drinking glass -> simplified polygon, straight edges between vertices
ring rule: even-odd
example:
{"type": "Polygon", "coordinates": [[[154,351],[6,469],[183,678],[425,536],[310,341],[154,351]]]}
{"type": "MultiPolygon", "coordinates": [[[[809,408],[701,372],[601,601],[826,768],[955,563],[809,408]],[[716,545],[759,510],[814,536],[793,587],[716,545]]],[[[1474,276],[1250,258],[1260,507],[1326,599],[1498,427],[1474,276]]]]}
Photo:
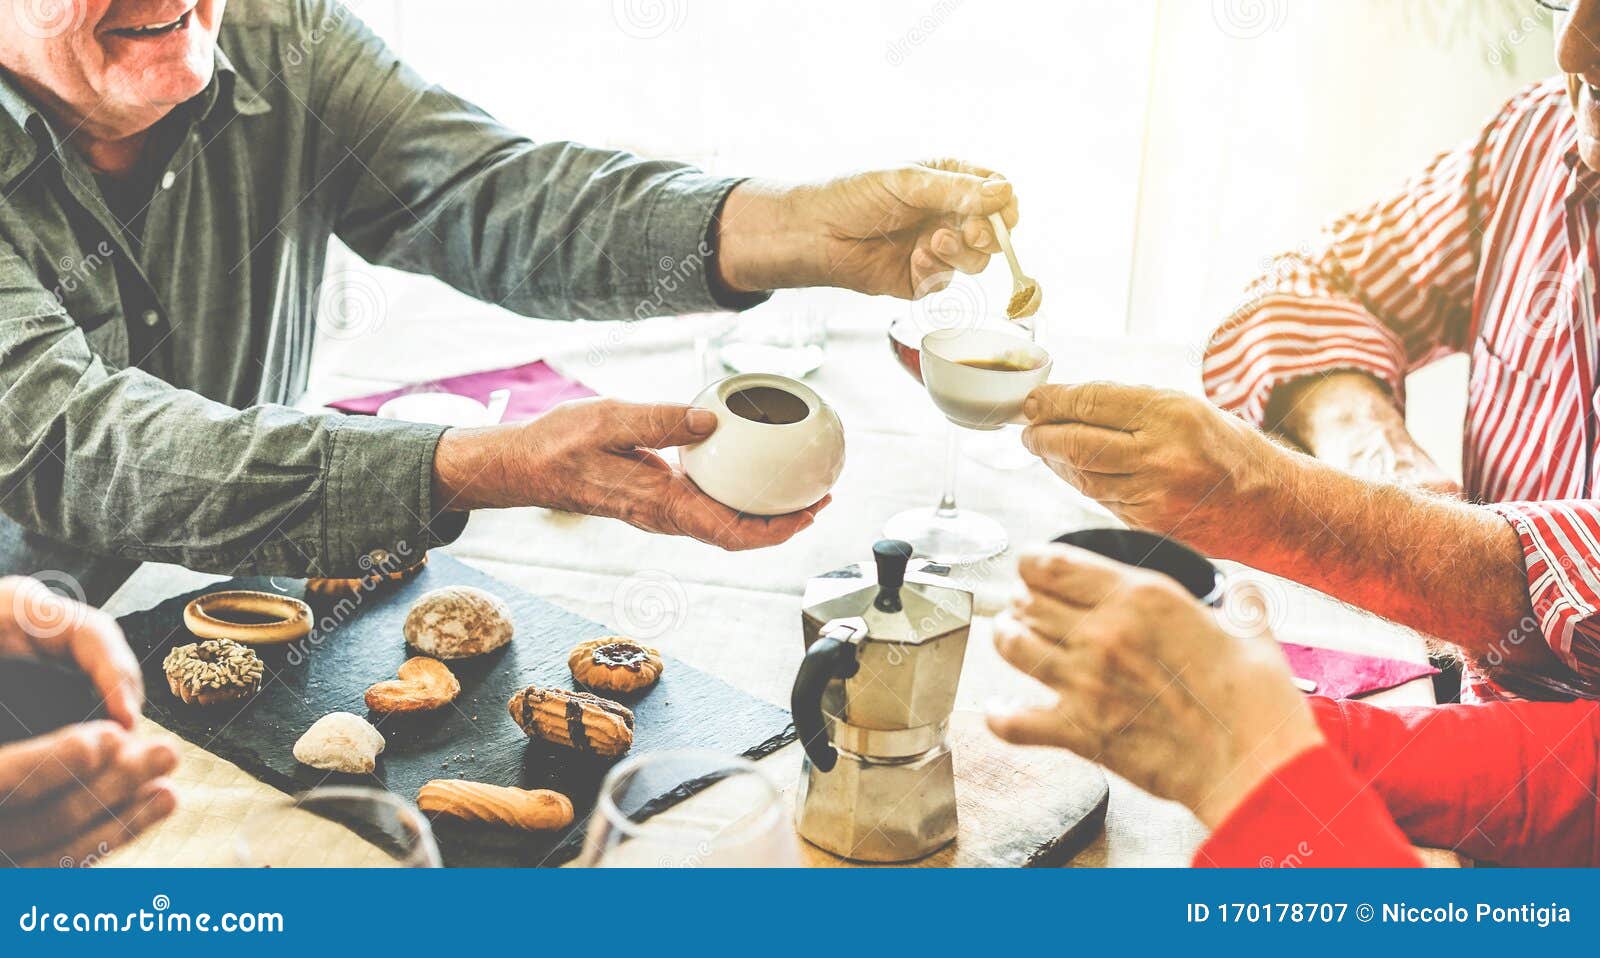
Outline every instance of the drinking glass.
{"type": "MultiPolygon", "coordinates": [[[[918,554],[944,564],[961,564],[981,561],[999,554],[1007,548],[1008,538],[1002,526],[990,517],[969,509],[959,509],[955,503],[964,429],[947,422],[947,441],[943,491],[938,506],[908,510],[890,518],[884,527],[883,536],[909,542],[918,554]]],[[[925,331],[915,317],[905,315],[891,323],[888,333],[890,346],[898,362],[918,383],[922,383],[920,344],[925,331]]]]}
{"type": "Polygon", "coordinates": [[[825,357],[827,330],[824,313],[804,306],[780,303],[751,311],[730,324],[712,343],[712,347],[723,368],[730,373],[767,373],[801,380],[822,366],[825,357]]]}
{"type": "Polygon", "coordinates": [[[580,864],[589,867],[793,867],[800,863],[795,834],[776,787],[752,761],[707,750],[678,750],[637,755],[614,766],[602,783],[596,809],[591,819],[580,864]]]}
{"type": "Polygon", "coordinates": [[[238,864],[244,867],[380,867],[441,868],[441,858],[427,818],[413,806],[384,790],[357,786],[327,786],[279,799],[249,815],[235,835],[234,852],[238,864]]]}

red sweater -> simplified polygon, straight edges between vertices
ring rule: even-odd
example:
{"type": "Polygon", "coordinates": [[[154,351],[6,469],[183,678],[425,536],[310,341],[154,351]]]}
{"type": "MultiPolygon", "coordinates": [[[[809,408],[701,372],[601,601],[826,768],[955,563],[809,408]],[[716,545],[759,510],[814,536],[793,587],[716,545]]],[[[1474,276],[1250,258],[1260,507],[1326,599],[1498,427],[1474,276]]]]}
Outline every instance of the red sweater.
{"type": "Polygon", "coordinates": [[[1231,867],[1303,866],[1308,867],[1413,866],[1420,864],[1411,845],[1452,849],[1478,861],[1527,866],[1595,866],[1600,861],[1600,702],[1513,702],[1385,709],[1353,701],[1310,700],[1328,743],[1292,758],[1253,791],[1196,853],[1195,865],[1231,867]]]}

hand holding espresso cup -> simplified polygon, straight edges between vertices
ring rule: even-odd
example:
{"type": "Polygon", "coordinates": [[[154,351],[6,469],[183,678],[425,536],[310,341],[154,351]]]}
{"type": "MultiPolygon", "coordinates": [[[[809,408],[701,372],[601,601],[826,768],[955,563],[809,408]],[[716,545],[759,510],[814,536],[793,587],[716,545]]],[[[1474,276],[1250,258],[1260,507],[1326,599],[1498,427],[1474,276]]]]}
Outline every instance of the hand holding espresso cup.
{"type": "Polygon", "coordinates": [[[745,515],[708,497],[680,470],[661,457],[657,450],[703,442],[719,428],[716,414],[681,404],[640,404],[611,399],[588,399],[564,403],[530,422],[445,431],[439,443],[434,462],[434,508],[455,511],[536,506],[621,520],[646,531],[690,537],[732,551],[779,545],[810,525],[829,498],[782,516],[745,515]]]}
{"type": "Polygon", "coordinates": [[[1043,386],[1032,391],[1024,405],[1023,444],[1062,478],[1132,527],[1178,536],[1204,553],[1227,557],[1241,553],[1241,521],[1245,516],[1273,514],[1274,498],[1284,493],[1281,477],[1292,470],[1292,454],[1246,423],[1201,398],[1174,391],[1104,382],[1043,386]]]}
{"type": "Polygon", "coordinates": [[[1022,586],[1006,613],[995,620],[995,648],[1008,663],[1044,684],[1057,696],[1051,705],[989,716],[990,730],[1012,744],[1060,746],[1098,763],[1153,794],[1184,804],[1213,828],[1274,769],[1322,741],[1320,729],[1292,679],[1287,662],[1269,632],[1232,635],[1176,581],[1160,573],[1127,566],[1083,549],[1056,544],[1028,550],[1018,563],[1022,586]]]}

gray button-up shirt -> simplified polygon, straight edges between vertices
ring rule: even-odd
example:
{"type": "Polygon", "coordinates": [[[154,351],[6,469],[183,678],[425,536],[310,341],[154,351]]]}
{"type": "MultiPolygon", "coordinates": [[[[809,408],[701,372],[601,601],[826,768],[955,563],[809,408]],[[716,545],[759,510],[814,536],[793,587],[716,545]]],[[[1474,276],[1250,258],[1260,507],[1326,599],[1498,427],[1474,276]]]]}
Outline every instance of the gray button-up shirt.
{"type": "Polygon", "coordinates": [[[32,532],[97,553],[230,573],[350,575],[377,549],[408,556],[457,536],[465,521],[431,500],[432,459],[441,429],[361,417],[290,410],[306,383],[328,241],[334,234],[371,262],[435,276],[468,294],[530,316],[616,319],[723,308],[709,286],[706,242],[714,214],[733,183],[688,168],[562,142],[535,143],[416,75],[345,8],[332,0],[232,0],[221,33],[217,76],[206,92],[159,127],[165,151],[148,170],[142,240],[116,218],[92,172],[54,126],[0,73],[0,510],[32,532]]]}

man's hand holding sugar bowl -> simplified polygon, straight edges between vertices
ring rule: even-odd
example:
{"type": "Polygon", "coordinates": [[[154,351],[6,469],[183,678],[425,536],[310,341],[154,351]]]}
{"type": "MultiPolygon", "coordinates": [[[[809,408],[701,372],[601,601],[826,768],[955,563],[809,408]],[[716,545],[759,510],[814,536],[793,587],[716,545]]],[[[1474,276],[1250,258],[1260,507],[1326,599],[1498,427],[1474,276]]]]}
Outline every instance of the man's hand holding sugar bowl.
{"type": "Polygon", "coordinates": [[[788,515],[768,517],[742,514],[708,497],[683,472],[658,455],[658,450],[705,441],[718,427],[717,417],[709,411],[676,404],[638,404],[609,399],[591,399],[566,402],[530,422],[447,431],[440,439],[435,462],[434,501],[444,510],[541,506],[577,513],[619,519],[646,531],[691,537],[732,551],[778,545],[811,525],[828,498],[788,515]]]}

